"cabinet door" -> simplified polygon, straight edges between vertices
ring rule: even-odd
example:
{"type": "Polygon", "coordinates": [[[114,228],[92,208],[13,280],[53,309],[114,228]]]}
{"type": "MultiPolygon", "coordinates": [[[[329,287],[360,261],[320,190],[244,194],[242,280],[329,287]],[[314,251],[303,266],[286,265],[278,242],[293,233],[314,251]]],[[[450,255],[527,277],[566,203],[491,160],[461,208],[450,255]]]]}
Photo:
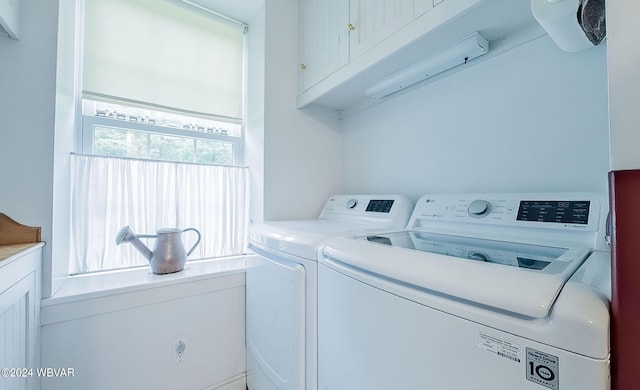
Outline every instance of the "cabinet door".
{"type": "Polygon", "coordinates": [[[300,76],[299,80],[300,92],[305,91],[349,62],[349,6],[346,0],[299,0],[299,56],[300,76]]]}
{"type": "Polygon", "coordinates": [[[350,18],[351,22],[350,45],[350,59],[352,60],[365,52],[410,22],[414,17],[414,0],[350,0],[350,18]]]}
{"type": "MultiPolygon", "coordinates": [[[[34,272],[29,275],[4,291],[0,291],[0,368],[18,368],[35,369],[34,365],[36,342],[36,317],[36,308],[35,287],[36,276],[34,272]]],[[[24,372],[19,375],[0,377],[0,389],[10,389],[23,390],[37,387],[37,375],[30,376],[24,372]]]]}
{"type": "Polygon", "coordinates": [[[415,14],[414,18],[416,18],[429,11],[433,9],[434,5],[434,0],[414,0],[415,14]]]}

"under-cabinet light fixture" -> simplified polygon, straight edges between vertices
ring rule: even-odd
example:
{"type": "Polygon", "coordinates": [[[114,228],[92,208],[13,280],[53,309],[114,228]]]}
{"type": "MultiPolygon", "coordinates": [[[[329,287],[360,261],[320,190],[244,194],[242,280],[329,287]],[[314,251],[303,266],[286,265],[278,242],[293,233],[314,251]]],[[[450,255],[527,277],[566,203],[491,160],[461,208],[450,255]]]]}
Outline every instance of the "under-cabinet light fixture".
{"type": "Polygon", "coordinates": [[[482,55],[486,54],[489,50],[489,42],[477,32],[476,32],[459,41],[453,45],[438,51],[426,58],[412,63],[394,72],[378,81],[376,84],[366,89],[364,94],[375,99],[379,99],[394,93],[435,75],[443,72],[462,64],[464,64],[482,55]]]}

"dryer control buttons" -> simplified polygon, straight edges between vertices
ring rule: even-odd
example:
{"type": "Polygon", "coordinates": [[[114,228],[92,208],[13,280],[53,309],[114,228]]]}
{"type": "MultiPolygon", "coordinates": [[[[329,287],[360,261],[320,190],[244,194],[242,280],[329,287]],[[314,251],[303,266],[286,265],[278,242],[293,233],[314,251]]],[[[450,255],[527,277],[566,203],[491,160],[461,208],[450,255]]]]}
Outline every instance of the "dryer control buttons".
{"type": "Polygon", "coordinates": [[[347,200],[346,205],[347,208],[349,209],[353,209],[357,206],[358,202],[356,199],[350,198],[352,199],[347,200]]]}
{"type": "Polygon", "coordinates": [[[485,200],[473,200],[469,205],[467,211],[470,216],[476,218],[484,217],[491,212],[491,203],[485,200]]]}

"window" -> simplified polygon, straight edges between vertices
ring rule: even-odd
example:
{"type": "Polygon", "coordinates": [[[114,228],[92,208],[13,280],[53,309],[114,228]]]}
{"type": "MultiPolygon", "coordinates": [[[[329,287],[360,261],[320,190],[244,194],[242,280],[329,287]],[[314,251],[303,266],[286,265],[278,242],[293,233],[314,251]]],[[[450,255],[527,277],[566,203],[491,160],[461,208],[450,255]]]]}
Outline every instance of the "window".
{"type": "MultiPolygon", "coordinates": [[[[178,1],[164,0],[85,0],[83,26],[81,155],[72,155],[71,253],[69,273],[74,274],[145,265],[147,260],[130,245],[115,246],[115,237],[121,227],[128,225],[138,234],[151,234],[161,227],[196,227],[204,237],[191,258],[216,257],[244,253],[246,246],[248,211],[248,169],[236,167],[242,162],[244,85],[244,26],[178,1]]],[[[185,246],[191,244],[185,233],[185,246]]]]}
{"type": "Polygon", "coordinates": [[[239,165],[241,142],[241,126],[237,124],[173,114],[163,113],[156,110],[131,108],[126,106],[93,101],[85,99],[83,103],[83,124],[82,136],[84,153],[111,156],[127,157],[221,165],[239,165]]]}

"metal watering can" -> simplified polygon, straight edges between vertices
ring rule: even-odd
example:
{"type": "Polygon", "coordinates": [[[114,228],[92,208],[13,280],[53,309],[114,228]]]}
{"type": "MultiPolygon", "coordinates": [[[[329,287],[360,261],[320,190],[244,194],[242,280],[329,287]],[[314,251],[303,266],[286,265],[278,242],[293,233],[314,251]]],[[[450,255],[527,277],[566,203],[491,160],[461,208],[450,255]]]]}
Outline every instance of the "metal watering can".
{"type": "Polygon", "coordinates": [[[183,270],[188,256],[192,253],[199,243],[201,238],[200,232],[194,228],[181,229],[175,228],[164,228],[157,230],[156,235],[137,235],[131,230],[129,226],[125,226],[118,233],[116,239],[116,244],[120,244],[126,241],[130,243],[149,260],[153,274],[165,274],[177,272],[183,270]],[[188,231],[194,231],[198,236],[197,240],[190,250],[186,252],[182,242],[181,234],[188,231]],[[138,238],[156,238],[155,244],[153,252],[143,243],[138,238]]]}

